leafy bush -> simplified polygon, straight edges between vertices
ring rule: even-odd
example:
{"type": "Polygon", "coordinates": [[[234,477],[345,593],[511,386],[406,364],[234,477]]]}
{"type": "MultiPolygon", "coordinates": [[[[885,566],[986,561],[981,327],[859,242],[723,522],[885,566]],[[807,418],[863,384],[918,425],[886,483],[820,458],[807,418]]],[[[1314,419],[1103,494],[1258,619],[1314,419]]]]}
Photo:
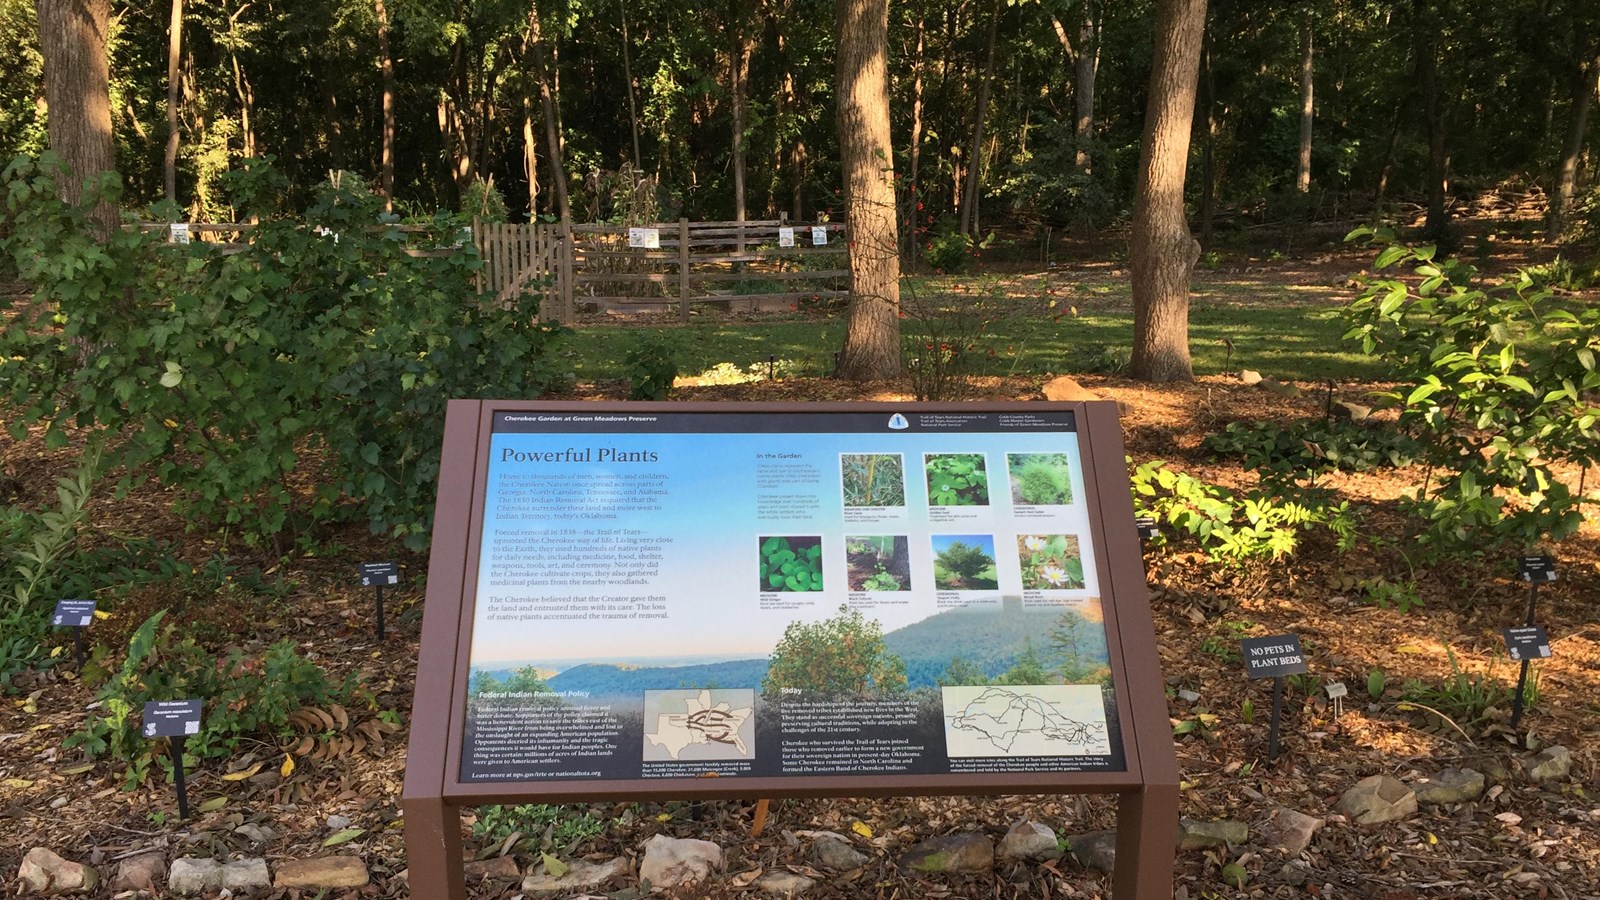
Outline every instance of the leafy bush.
{"type": "Polygon", "coordinates": [[[132,635],[122,667],[109,678],[96,696],[99,709],[82,730],[67,737],[64,747],[81,747],[90,757],[105,753],[127,764],[126,780],[129,787],[142,783],[158,754],[140,734],[136,722],[146,701],[204,698],[205,704],[200,732],[185,739],[185,754],[199,760],[229,756],[249,739],[291,735],[289,716],[303,706],[324,703],[350,694],[354,688],[353,676],[342,685],[330,684],[321,668],[298,654],[295,641],[286,638],[255,654],[233,649],[220,659],[188,637],[178,638],[163,609],[147,619],[132,635]]]}
{"type": "Polygon", "coordinates": [[[624,367],[630,381],[630,400],[666,400],[678,374],[678,365],[672,348],[664,341],[641,338],[629,349],[624,358],[624,367]]]}
{"type": "Polygon", "coordinates": [[[1222,431],[1206,436],[1204,445],[1217,455],[1235,457],[1246,470],[1255,471],[1266,481],[1277,483],[1314,480],[1320,474],[1335,471],[1363,472],[1382,466],[1402,467],[1412,464],[1422,452],[1418,442],[1406,433],[1387,428],[1367,429],[1353,423],[1318,419],[1281,425],[1268,422],[1232,422],[1222,431]]]}
{"type": "Polygon", "coordinates": [[[1238,497],[1231,492],[1166,467],[1164,460],[1139,464],[1131,473],[1136,512],[1162,520],[1198,539],[1203,550],[1214,561],[1237,563],[1253,560],[1277,560],[1296,551],[1301,532],[1314,523],[1326,523],[1338,530],[1339,523],[1351,513],[1346,505],[1331,509],[1315,508],[1304,503],[1280,498],[1275,491],[1238,497]]]}
{"type": "Polygon", "coordinates": [[[902,693],[907,683],[903,659],[887,650],[879,622],[865,620],[859,611],[842,605],[837,616],[817,622],[792,622],[772,652],[763,691],[770,700],[780,700],[785,689],[802,691],[805,701],[845,696],[860,697],[902,693]]]}
{"type": "Polygon", "coordinates": [[[986,343],[999,329],[1002,318],[1008,314],[997,289],[973,294],[957,294],[923,297],[910,293],[902,300],[902,314],[906,320],[901,327],[902,357],[916,399],[926,401],[960,400],[970,395],[973,377],[984,374],[999,357],[995,348],[986,343]]]}
{"type": "Polygon", "coordinates": [[[546,804],[525,804],[516,806],[494,805],[477,808],[477,819],[472,828],[472,834],[488,843],[502,843],[514,834],[520,834],[536,843],[540,850],[558,853],[571,851],[575,847],[604,833],[608,824],[585,806],[546,804]]]}
{"type": "Polygon", "coordinates": [[[1389,233],[1357,228],[1350,236],[1387,244],[1377,257],[1376,269],[1413,262],[1416,284],[1396,278],[1372,279],[1344,313],[1351,325],[1346,337],[1360,342],[1365,353],[1382,359],[1408,388],[1379,395],[1400,411],[1400,425],[1420,435],[1430,473],[1412,501],[1428,525],[1419,540],[1443,552],[1477,551],[1503,544],[1529,545],[1570,535],[1580,524],[1582,499],[1552,474],[1552,466],[1567,462],[1585,468],[1600,458],[1600,408],[1594,400],[1600,387],[1600,308],[1561,303],[1525,272],[1494,285],[1475,287],[1475,269],[1459,260],[1436,260],[1435,247],[1399,245],[1389,233]]]}
{"type": "Polygon", "coordinates": [[[955,221],[947,218],[940,221],[924,246],[923,260],[938,272],[950,274],[963,272],[976,257],[978,249],[987,248],[994,241],[994,235],[990,234],[980,241],[958,231],[955,221]]]}
{"type": "Polygon", "coordinates": [[[524,294],[506,309],[478,303],[471,282],[480,262],[453,219],[436,218],[419,232],[403,230],[357,178],[340,178],[323,185],[302,220],[283,217],[268,208],[282,179],[268,165],[254,162],[228,180],[235,205],[264,216],[244,250],[228,253],[211,244],[167,245],[161,236],[126,228],[100,241],[84,225],[97,193],[73,208],[57,200],[55,160],[20,158],[6,169],[0,229],[11,231],[4,244],[40,301],[22,307],[0,341],[0,390],[23,414],[9,425],[19,440],[27,423],[44,420],[50,446],[63,445],[69,424],[120,436],[110,463],[126,466],[124,485],[150,477],[180,490],[180,511],[201,521],[238,528],[250,539],[266,538],[311,521],[355,514],[415,550],[428,542],[445,405],[456,397],[537,396],[557,379],[548,357],[560,329],[537,324],[536,298],[524,294]],[[326,467],[312,475],[328,487],[313,493],[297,486],[312,458],[326,467]]]}
{"type": "Polygon", "coordinates": [[[981,547],[956,540],[936,555],[939,565],[948,572],[968,581],[975,580],[986,571],[993,568],[997,562],[981,547]]]}
{"type": "Polygon", "coordinates": [[[1065,454],[1012,454],[1007,457],[1013,483],[1013,501],[1020,504],[1033,505],[1057,505],[1070,503],[1073,497],[1070,473],[1070,464],[1065,454]]]}

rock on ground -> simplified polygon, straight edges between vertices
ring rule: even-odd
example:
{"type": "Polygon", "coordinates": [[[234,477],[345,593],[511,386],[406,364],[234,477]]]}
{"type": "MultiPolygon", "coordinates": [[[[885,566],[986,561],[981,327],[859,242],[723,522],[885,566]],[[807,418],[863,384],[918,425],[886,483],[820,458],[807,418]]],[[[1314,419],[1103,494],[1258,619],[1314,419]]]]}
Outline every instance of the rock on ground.
{"type": "Polygon", "coordinates": [[[266,861],[261,858],[248,858],[230,861],[223,865],[221,873],[221,886],[232,891],[245,891],[271,888],[271,879],[266,861]]]}
{"type": "Polygon", "coordinates": [[[166,860],[164,852],[157,849],[120,860],[116,875],[112,881],[111,888],[114,892],[129,891],[143,891],[154,893],[165,879],[166,860]]]}
{"type": "Polygon", "coordinates": [[[792,897],[801,895],[816,883],[811,879],[786,870],[774,870],[763,873],[753,884],[770,895],[781,897],[792,897]]]}
{"type": "Polygon", "coordinates": [[[28,852],[19,866],[18,881],[27,886],[30,892],[46,896],[93,890],[99,883],[98,873],[92,867],[64,859],[46,848],[36,847],[28,852]]]}
{"type": "Polygon", "coordinates": [[[993,869],[995,852],[993,844],[987,836],[973,833],[937,837],[924,841],[911,848],[901,859],[900,864],[905,868],[925,873],[973,872],[987,872],[993,869]]]}
{"type": "Polygon", "coordinates": [[[464,867],[466,879],[470,882],[486,880],[515,880],[522,877],[522,873],[514,858],[506,855],[483,860],[477,860],[466,863],[464,867]]]}
{"type": "Polygon", "coordinates": [[[1278,807],[1272,811],[1260,825],[1259,830],[1267,845],[1289,855],[1297,855],[1308,848],[1315,834],[1325,823],[1324,819],[1304,814],[1286,807],[1278,807]]]}
{"type": "Polygon", "coordinates": [[[1116,853],[1116,832],[1112,829],[1073,836],[1069,838],[1069,847],[1073,856],[1083,865],[1109,874],[1113,871],[1116,853]]]}
{"type": "Polygon", "coordinates": [[[168,887],[175,895],[196,895],[218,890],[222,887],[223,868],[217,861],[207,858],[180,858],[173,861],[168,876],[168,887]]]}
{"type": "Polygon", "coordinates": [[[1570,753],[1566,747],[1557,745],[1550,747],[1525,762],[1528,777],[1533,781],[1541,783],[1564,779],[1570,774],[1572,762],[1570,753]]]}
{"type": "Polygon", "coordinates": [[[1034,862],[1058,859],[1061,855],[1060,843],[1054,830],[1043,824],[1022,819],[1011,826],[1001,843],[998,854],[1002,857],[1020,859],[1034,862]]]}
{"type": "Polygon", "coordinates": [[[853,869],[866,863],[869,857],[852,846],[847,838],[841,835],[830,833],[820,833],[813,842],[811,849],[811,859],[815,864],[827,869],[842,870],[853,869]]]}
{"type": "Polygon", "coordinates": [[[559,879],[546,873],[531,874],[524,878],[521,887],[523,892],[534,895],[569,894],[575,892],[588,893],[591,888],[596,888],[629,871],[625,858],[618,857],[607,862],[598,864],[581,861],[570,863],[567,871],[559,879]]]}
{"type": "Polygon", "coordinates": [[[1181,817],[1179,821],[1177,849],[1182,850],[1192,850],[1247,843],[1249,837],[1249,828],[1244,823],[1233,820],[1204,821],[1181,817]]]}
{"type": "Polygon", "coordinates": [[[363,887],[369,882],[367,866],[358,858],[346,856],[336,856],[288,861],[278,866],[275,884],[278,889],[293,888],[316,890],[363,887]]]}
{"type": "Polygon", "coordinates": [[[1079,382],[1068,376],[1059,376],[1046,383],[1042,389],[1047,400],[1056,401],[1102,400],[1102,396],[1082,386],[1079,382]]]}
{"type": "Polygon", "coordinates": [[[645,845],[645,854],[640,866],[640,877],[654,887],[669,888],[706,879],[713,872],[723,868],[723,851],[716,843],[693,839],[677,839],[658,834],[652,837],[645,845]]]}
{"type": "Polygon", "coordinates": [[[1486,786],[1485,775],[1470,768],[1446,768],[1425,781],[1417,784],[1413,787],[1418,803],[1435,805],[1464,802],[1475,800],[1484,793],[1486,786]]]}
{"type": "Polygon", "coordinates": [[[1354,823],[1360,825],[1372,825],[1403,819],[1415,814],[1418,808],[1416,794],[1402,783],[1388,775],[1374,775],[1362,780],[1344,793],[1336,807],[1336,811],[1345,815],[1354,823]]]}

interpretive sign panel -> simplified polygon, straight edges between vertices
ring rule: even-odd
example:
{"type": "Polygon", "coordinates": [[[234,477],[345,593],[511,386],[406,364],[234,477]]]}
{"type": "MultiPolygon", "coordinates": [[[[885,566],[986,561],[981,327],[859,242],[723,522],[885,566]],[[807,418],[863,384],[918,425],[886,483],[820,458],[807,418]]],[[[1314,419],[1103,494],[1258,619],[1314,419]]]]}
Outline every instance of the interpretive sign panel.
{"type": "Polygon", "coordinates": [[[1069,411],[949,414],[865,412],[600,414],[496,412],[492,418],[460,774],[461,781],[837,775],[852,774],[1121,770],[1124,764],[1075,416],[1069,411]]]}
{"type": "Polygon", "coordinates": [[[440,865],[456,865],[450,827],[432,804],[614,798],[1106,791],[1130,795],[1128,843],[1153,842],[1159,862],[1129,868],[1124,884],[1157,878],[1170,896],[1170,842],[1176,814],[1176,769],[1114,404],[620,404],[453,401],[447,429],[407,785],[409,847],[414,823],[444,843],[440,865]]]}

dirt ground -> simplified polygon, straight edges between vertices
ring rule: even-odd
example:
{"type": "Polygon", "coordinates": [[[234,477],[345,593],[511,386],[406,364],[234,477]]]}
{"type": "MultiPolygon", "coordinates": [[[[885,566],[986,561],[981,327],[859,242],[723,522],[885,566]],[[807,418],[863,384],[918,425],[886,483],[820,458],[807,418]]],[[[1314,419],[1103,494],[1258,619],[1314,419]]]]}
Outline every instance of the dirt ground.
{"type": "MultiPolygon", "coordinates": [[[[1505,560],[1487,558],[1417,573],[1424,608],[1404,613],[1363,602],[1351,587],[1360,579],[1405,577],[1398,552],[1341,555],[1330,540],[1315,536],[1283,563],[1224,568],[1208,565],[1182,540],[1147,549],[1146,560],[1172,723],[1194,722],[1176,741],[1186,817],[1256,822],[1278,804],[1322,817],[1356,780],[1381,772],[1411,781],[1449,766],[1472,766],[1497,783],[1481,801],[1424,810],[1398,823],[1364,828],[1333,820],[1318,835],[1295,873],[1276,852],[1256,845],[1180,853],[1175,873],[1180,897],[1600,898],[1600,525],[1592,516],[1579,534],[1554,547],[1562,577],[1539,595],[1555,655],[1538,665],[1540,693],[1519,734],[1503,726],[1508,709],[1467,728],[1401,701],[1407,679],[1443,684],[1456,666],[1505,686],[1516,677],[1500,646],[1499,628],[1518,623],[1526,593],[1505,560]],[[1266,759],[1266,687],[1246,679],[1236,655],[1239,636],[1298,633],[1311,652],[1311,676],[1287,695],[1282,757],[1266,759]],[[1555,743],[1573,751],[1572,777],[1538,786],[1516,774],[1531,751],[1555,743]],[[1335,680],[1351,689],[1338,715],[1317,685],[1335,680]],[[1226,884],[1220,871],[1233,862],[1249,875],[1243,888],[1226,884]],[[1366,688],[1375,668],[1387,683],[1373,698],[1366,688]]],[[[334,710],[282,744],[264,742],[189,775],[193,821],[177,822],[172,787],[156,781],[125,791],[120,766],[62,749],[62,739],[81,727],[94,694],[62,665],[24,679],[0,703],[0,883],[10,897],[20,856],[36,845],[114,872],[116,858],[144,848],[166,848],[170,857],[247,851],[239,824],[268,824],[279,836],[265,851],[271,862],[335,852],[361,856],[374,880],[351,897],[406,897],[400,797],[408,732],[378,727],[382,709],[409,716],[427,559],[401,553],[405,583],[387,596],[391,635],[379,643],[370,626],[371,594],[354,583],[356,562],[397,557],[394,548],[354,528],[324,536],[316,555],[269,559],[228,547],[241,565],[279,566],[291,589],[269,608],[225,601],[186,611],[186,622],[257,646],[288,636],[335,674],[358,671],[372,699],[367,707],[334,710]],[[362,834],[326,851],[329,816],[345,816],[362,834]],[[279,772],[285,753],[297,754],[291,775],[279,772]],[[224,778],[259,765],[250,778],[224,778]]],[[[1114,802],[1103,796],[775,800],[763,834],[751,836],[755,797],[746,802],[600,803],[589,808],[609,825],[601,836],[562,853],[565,859],[639,857],[642,843],[656,832],[715,841],[727,851],[727,876],[681,897],[755,896],[754,872],[786,868],[819,878],[808,898],[988,898],[1105,897],[1107,879],[1069,859],[1046,865],[1001,863],[991,875],[923,877],[897,867],[899,855],[924,838],[974,829],[997,837],[1020,817],[1046,823],[1065,836],[1114,826],[1114,802]],[[818,873],[790,841],[807,828],[849,833],[871,861],[850,873],[818,873]]],[[[1220,376],[1162,388],[1091,375],[1082,384],[1122,403],[1125,441],[1136,463],[1157,458],[1214,483],[1247,487],[1256,476],[1203,451],[1201,438],[1231,421],[1321,416],[1326,398],[1314,387],[1289,399],[1220,376]]],[[[161,536],[181,541],[185,558],[203,560],[220,549],[213,534],[187,531],[163,491],[149,486],[125,498],[99,492],[92,507],[94,527],[108,534],[161,536]]],[[[910,400],[905,382],[863,385],[810,379],[681,389],[680,400],[910,400]]],[[[1340,497],[1367,508],[1372,527],[1396,543],[1408,541],[1394,501],[1419,483],[1420,470],[1328,477],[1340,497]]],[[[70,451],[46,451],[37,438],[20,444],[0,439],[5,490],[30,507],[50,503],[53,479],[71,462],[70,451]]],[[[165,601],[151,595],[129,601],[93,637],[111,643],[165,601]]],[[[1039,378],[986,383],[987,398],[1039,399],[1039,378]]],[[[1317,281],[1345,260],[1286,264],[1273,278],[1317,281]]],[[[473,887],[476,897],[516,897],[516,883],[486,882],[473,887]]],[[[620,397],[623,385],[581,385],[577,398],[620,397]]],[[[539,853],[522,847],[510,851],[522,873],[538,871],[539,853]]],[[[467,839],[475,856],[491,857],[507,848],[467,839]]],[[[1368,385],[1339,385],[1338,397],[1359,401],[1368,385]]],[[[618,882],[603,892],[621,900],[632,883],[618,882]]]]}

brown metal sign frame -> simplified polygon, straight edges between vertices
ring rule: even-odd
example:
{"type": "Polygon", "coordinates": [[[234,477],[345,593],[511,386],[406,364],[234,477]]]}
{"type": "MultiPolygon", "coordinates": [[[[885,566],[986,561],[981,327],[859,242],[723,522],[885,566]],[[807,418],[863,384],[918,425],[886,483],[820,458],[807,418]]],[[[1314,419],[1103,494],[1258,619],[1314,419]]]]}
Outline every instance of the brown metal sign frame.
{"type": "Polygon", "coordinates": [[[405,780],[402,798],[410,884],[412,896],[466,900],[460,809],[484,804],[610,800],[776,797],[967,795],[1030,793],[1113,793],[1119,796],[1114,894],[1120,900],[1170,898],[1179,800],[1177,767],[1115,402],[939,404],[884,403],[774,404],[497,401],[451,400],[447,415],[405,780]],[[460,770],[479,550],[481,546],[492,414],[531,411],[671,415],[689,413],[967,413],[1072,411],[1076,420],[1126,770],[1042,773],[821,775],[709,779],[679,778],[617,781],[461,782],[460,770]]]}

